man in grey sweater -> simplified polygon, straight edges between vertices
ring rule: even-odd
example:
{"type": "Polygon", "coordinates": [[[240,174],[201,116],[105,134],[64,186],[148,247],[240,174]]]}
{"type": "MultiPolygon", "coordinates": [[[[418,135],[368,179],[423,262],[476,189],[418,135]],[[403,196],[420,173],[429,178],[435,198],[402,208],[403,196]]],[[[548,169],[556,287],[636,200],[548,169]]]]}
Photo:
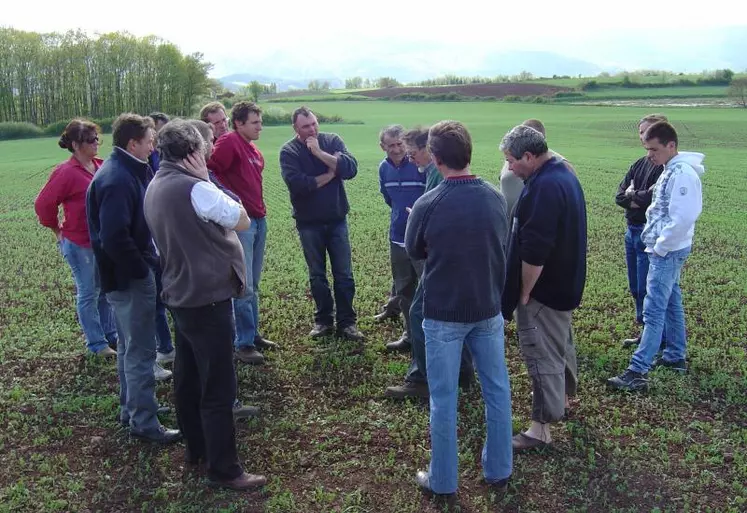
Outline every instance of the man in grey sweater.
{"type": "Polygon", "coordinates": [[[174,366],[174,390],[178,421],[186,441],[186,458],[189,465],[206,462],[209,481],[214,486],[238,490],[245,490],[265,485],[266,477],[245,473],[238,459],[232,409],[236,394],[235,372],[233,367],[232,322],[232,298],[241,296],[247,284],[243,251],[235,231],[248,229],[250,221],[243,207],[220,190],[210,181],[204,157],[204,139],[188,121],[177,120],[167,124],[159,134],[159,149],[162,159],[160,170],[147,189],[144,202],[145,217],[159,251],[163,275],[163,301],[171,310],[175,326],[177,351],[174,366]]]}

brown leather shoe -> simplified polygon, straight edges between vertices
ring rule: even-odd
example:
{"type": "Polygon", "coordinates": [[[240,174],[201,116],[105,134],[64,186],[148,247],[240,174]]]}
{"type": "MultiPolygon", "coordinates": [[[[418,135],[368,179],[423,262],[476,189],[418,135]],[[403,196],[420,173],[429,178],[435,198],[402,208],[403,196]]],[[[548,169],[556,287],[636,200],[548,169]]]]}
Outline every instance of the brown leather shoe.
{"type": "Polygon", "coordinates": [[[265,485],[267,481],[266,477],[261,475],[255,475],[244,472],[239,476],[231,480],[221,481],[209,480],[209,484],[211,487],[228,489],[240,491],[243,491],[261,487],[265,485]]]}

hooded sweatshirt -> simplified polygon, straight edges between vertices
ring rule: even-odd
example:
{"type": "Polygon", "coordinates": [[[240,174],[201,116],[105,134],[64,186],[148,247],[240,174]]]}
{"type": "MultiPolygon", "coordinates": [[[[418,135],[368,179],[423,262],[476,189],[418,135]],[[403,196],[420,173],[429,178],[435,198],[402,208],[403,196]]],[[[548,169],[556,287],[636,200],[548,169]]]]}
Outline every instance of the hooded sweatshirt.
{"type": "Polygon", "coordinates": [[[695,223],[702,210],[702,187],[700,177],[706,170],[702,164],[705,154],[692,152],[680,152],[668,162],[654,186],[652,202],[646,212],[647,222],[641,235],[647,252],[653,252],[664,257],[670,252],[686,248],[692,244],[695,223]]]}

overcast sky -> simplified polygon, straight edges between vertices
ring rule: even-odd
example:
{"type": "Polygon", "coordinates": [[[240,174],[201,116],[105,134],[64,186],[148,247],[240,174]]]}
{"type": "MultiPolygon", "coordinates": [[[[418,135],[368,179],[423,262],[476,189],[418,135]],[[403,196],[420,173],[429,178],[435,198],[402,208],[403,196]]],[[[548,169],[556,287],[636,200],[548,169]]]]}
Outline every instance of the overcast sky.
{"type": "Polygon", "coordinates": [[[498,44],[508,50],[527,49],[575,53],[594,45],[594,39],[626,29],[649,29],[655,33],[657,27],[681,27],[683,42],[687,40],[688,29],[725,26],[746,22],[747,4],[744,0],[725,0],[664,2],[653,0],[624,0],[618,3],[586,0],[534,0],[510,3],[487,0],[448,0],[367,2],[359,8],[354,0],[326,0],[322,2],[291,0],[264,2],[225,0],[218,2],[159,1],[110,3],[98,1],[68,4],[50,0],[6,1],[0,11],[0,25],[38,32],[80,29],[89,32],[127,31],[138,36],[154,34],[176,44],[185,53],[199,51],[215,66],[210,75],[219,76],[238,71],[237,64],[251,57],[255,59],[272,54],[291,52],[297,57],[306,53],[322,53],[343,47],[350,51],[360,48],[362,60],[379,45],[388,46],[410,43],[426,46],[430,43],[451,41],[471,45],[498,44]]]}

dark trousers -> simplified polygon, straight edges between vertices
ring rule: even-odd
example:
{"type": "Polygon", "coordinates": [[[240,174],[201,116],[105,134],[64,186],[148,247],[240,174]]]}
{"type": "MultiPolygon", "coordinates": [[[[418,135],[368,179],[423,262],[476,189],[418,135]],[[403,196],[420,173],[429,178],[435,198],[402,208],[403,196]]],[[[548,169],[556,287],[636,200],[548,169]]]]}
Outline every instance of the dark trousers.
{"type": "Polygon", "coordinates": [[[335,306],[337,327],[341,329],[356,323],[356,313],[352,306],[355,293],[355,285],[352,270],[351,248],[349,242],[347,222],[343,220],[335,223],[298,227],[299,236],[309,273],[311,292],[316,305],[315,323],[329,326],[333,325],[335,306]],[[328,253],[329,255],[333,279],[334,301],[332,297],[326,272],[326,259],[328,253]]]}
{"type": "MultiPolygon", "coordinates": [[[[411,330],[411,363],[405,378],[405,381],[413,383],[427,383],[425,336],[423,328],[423,291],[422,282],[419,282],[409,311],[411,330]]],[[[474,377],[474,368],[471,354],[465,344],[462,349],[460,371],[460,382],[474,377]]]]}
{"type": "Polygon", "coordinates": [[[215,480],[228,480],[238,477],[244,471],[238,460],[232,407],[236,396],[236,381],[233,363],[233,312],[231,299],[196,308],[170,308],[175,323],[176,358],[174,364],[174,390],[177,420],[186,442],[188,458],[194,461],[202,459],[207,461],[209,478],[215,480]]]}
{"type": "MultiPolygon", "coordinates": [[[[424,261],[419,261],[411,260],[404,247],[402,247],[390,241],[390,257],[395,289],[395,300],[401,312],[409,312],[418,283],[423,270],[424,261]]],[[[409,315],[405,315],[405,334],[404,338],[409,341],[411,337],[411,320],[409,315]]]]}

